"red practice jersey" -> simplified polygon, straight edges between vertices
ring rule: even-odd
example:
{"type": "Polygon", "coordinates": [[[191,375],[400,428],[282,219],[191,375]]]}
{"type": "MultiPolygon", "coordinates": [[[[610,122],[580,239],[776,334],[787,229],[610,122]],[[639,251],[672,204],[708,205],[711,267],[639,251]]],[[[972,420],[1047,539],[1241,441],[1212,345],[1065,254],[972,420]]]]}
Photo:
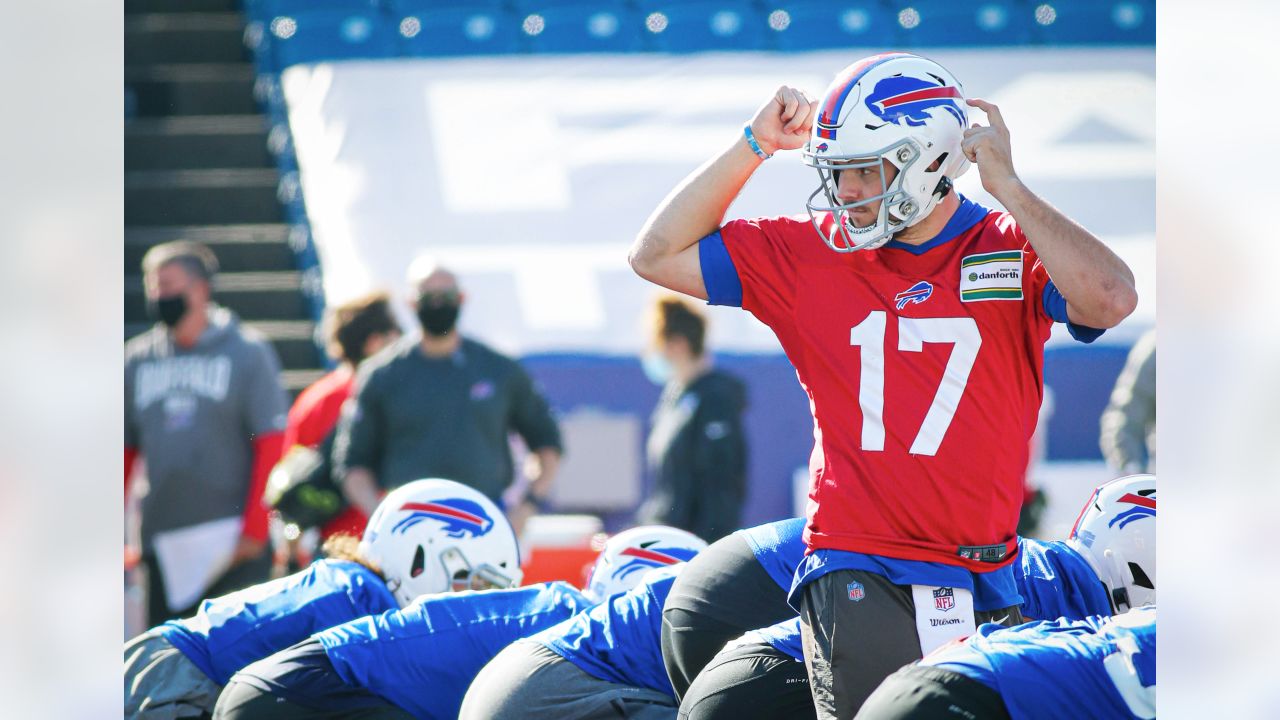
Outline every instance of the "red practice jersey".
{"type": "Polygon", "coordinates": [[[895,242],[876,250],[839,254],[824,245],[807,216],[731,221],[720,232],[742,285],[742,306],[774,330],[811,402],[815,435],[805,537],[808,547],[959,565],[981,573],[1012,562],[1030,438],[1034,431],[1043,393],[1043,347],[1053,325],[1042,300],[1049,277],[1012,216],[965,202],[953,222],[976,222],[950,240],[912,249],[895,242]],[[1001,563],[981,562],[962,553],[961,547],[1003,544],[1008,554],[1001,563]]]}

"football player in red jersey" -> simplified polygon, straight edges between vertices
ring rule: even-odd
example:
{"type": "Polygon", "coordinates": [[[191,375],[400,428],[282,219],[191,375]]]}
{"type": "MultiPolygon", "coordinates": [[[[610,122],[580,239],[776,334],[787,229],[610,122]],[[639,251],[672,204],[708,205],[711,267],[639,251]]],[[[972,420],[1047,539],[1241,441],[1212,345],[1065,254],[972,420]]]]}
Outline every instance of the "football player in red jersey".
{"type": "Polygon", "coordinates": [[[1107,246],[1026,187],[1014,170],[1008,129],[997,107],[979,99],[966,100],[959,82],[942,66],[913,54],[887,53],[863,59],[840,73],[819,102],[795,88],[782,86],[748,123],[737,140],[686,178],[656,209],[634,242],[629,259],[637,274],[657,284],[717,304],[743,307],[775,331],[811,401],[815,436],[805,534],[807,554],[796,573],[790,600],[801,613],[805,654],[819,718],[850,718],[880,681],[897,668],[985,621],[1017,623],[1019,598],[1011,574],[1027,452],[1043,393],[1043,346],[1054,322],[1066,323],[1072,336],[1087,343],[1131,314],[1137,300],[1132,272],[1107,246]],[[723,221],[724,215],[755,169],[774,152],[800,148],[822,181],[807,201],[808,215],[723,221]],[[976,162],[983,186],[1006,210],[989,210],[955,193],[952,181],[976,162]],[[984,111],[990,125],[969,124],[970,107],[984,111]]]}

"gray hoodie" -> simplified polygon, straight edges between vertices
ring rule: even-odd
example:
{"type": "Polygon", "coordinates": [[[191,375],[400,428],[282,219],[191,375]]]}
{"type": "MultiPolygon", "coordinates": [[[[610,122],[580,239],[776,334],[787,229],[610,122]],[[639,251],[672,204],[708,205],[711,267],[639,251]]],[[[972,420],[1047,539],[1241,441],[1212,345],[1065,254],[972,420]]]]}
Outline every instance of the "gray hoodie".
{"type": "Polygon", "coordinates": [[[261,434],[284,430],[288,402],[279,380],[280,364],[272,346],[257,332],[240,327],[237,316],[228,309],[213,305],[209,311],[209,326],[191,349],[176,347],[167,328],[159,324],[125,344],[125,446],[137,448],[145,459],[150,490],[142,503],[142,544],[149,549],[156,533],[243,514],[251,479],[254,439],[261,434]]]}

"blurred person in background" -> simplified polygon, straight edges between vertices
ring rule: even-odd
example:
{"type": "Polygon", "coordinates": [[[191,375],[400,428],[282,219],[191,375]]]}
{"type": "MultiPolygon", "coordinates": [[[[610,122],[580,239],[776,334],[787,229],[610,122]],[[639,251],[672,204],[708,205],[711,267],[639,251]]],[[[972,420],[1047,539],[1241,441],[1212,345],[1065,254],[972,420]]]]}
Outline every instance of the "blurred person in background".
{"type": "Polygon", "coordinates": [[[531,378],[517,362],[458,332],[456,324],[465,297],[454,274],[426,256],[411,264],[408,278],[415,292],[414,309],[422,329],[421,340],[403,340],[359,367],[353,395],[341,413],[333,454],[334,476],[350,503],[370,513],[383,493],[418,477],[446,477],[475,488],[502,506],[502,495],[516,478],[508,434],[516,431],[530,450],[524,469],[530,483],[518,505],[505,509],[518,535],[529,516],[544,510],[562,452],[559,428],[545,399],[538,393],[531,378]]]}
{"type": "Polygon", "coordinates": [[[156,322],[153,328],[125,344],[125,491],[128,495],[133,467],[140,454],[145,460],[148,491],[141,503],[141,544],[148,577],[148,624],[154,626],[172,617],[189,616],[202,598],[224,594],[266,580],[272,559],[267,551],[267,510],[261,500],[268,473],[280,456],[288,400],[279,380],[280,363],[272,346],[259,333],[241,327],[235,313],[211,301],[211,283],[219,265],[213,252],[199,242],[177,241],[154,246],[142,259],[148,313],[156,322]]]}
{"type": "Polygon", "coordinates": [[[648,465],[655,476],[652,492],[638,511],[638,523],[676,526],[712,542],[738,529],[745,492],[747,447],[741,417],[746,405],[746,386],[732,374],[713,368],[705,346],[707,325],[704,315],[687,302],[673,295],[658,298],[651,313],[652,334],[650,347],[642,359],[647,377],[664,388],[653,416],[647,447],[648,465]]]}
{"type": "MultiPolygon", "coordinates": [[[[300,447],[318,450],[320,463],[317,470],[326,475],[332,472],[329,459],[341,407],[351,395],[357,366],[363,361],[399,338],[401,333],[390,306],[390,298],[386,292],[374,292],[330,308],[327,319],[327,351],[339,364],[335,369],[302,391],[289,411],[283,444],[287,454],[300,447]]],[[[359,535],[369,518],[360,508],[346,505],[329,521],[320,526],[320,541],[342,532],[359,535]]],[[[293,553],[283,548],[277,551],[277,565],[284,566],[293,553]]],[[[296,558],[301,566],[310,561],[305,551],[296,558]]]]}
{"type": "Polygon", "coordinates": [[[1116,382],[1107,407],[1101,417],[1100,447],[1109,467],[1121,475],[1155,471],[1156,429],[1156,332],[1154,328],[1143,335],[1134,345],[1116,382]]]}

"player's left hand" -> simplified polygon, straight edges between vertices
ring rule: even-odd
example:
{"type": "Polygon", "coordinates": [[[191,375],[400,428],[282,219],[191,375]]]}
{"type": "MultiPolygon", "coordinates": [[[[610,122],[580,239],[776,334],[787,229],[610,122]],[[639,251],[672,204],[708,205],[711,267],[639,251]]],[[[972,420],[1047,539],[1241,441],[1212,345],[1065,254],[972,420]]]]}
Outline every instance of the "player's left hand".
{"type": "Polygon", "coordinates": [[[1006,189],[1020,181],[1013,167],[1010,134],[998,107],[994,104],[978,98],[969,98],[966,103],[985,112],[991,125],[985,127],[975,122],[964,134],[961,147],[967,159],[978,166],[984,189],[998,199],[1006,189]]]}

